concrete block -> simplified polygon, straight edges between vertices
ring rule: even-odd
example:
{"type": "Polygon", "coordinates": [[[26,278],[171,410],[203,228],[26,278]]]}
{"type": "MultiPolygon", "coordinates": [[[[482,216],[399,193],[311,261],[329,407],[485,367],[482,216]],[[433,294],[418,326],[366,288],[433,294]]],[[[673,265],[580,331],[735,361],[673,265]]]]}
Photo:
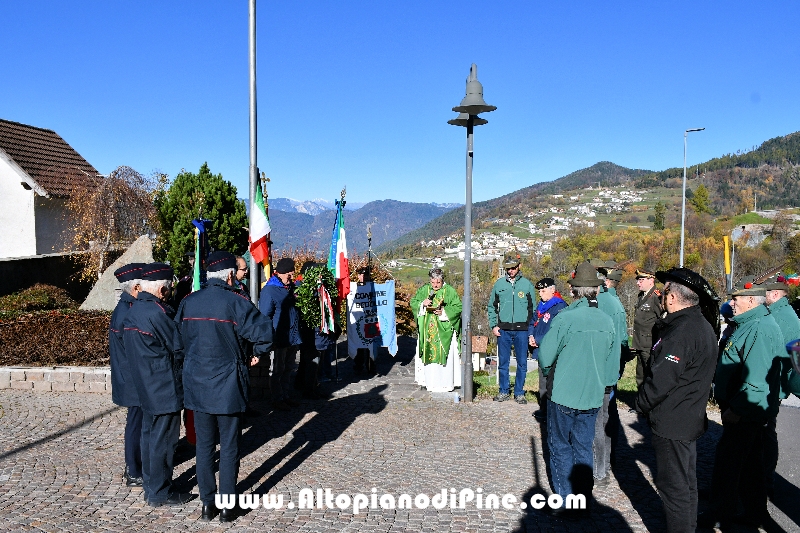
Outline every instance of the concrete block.
{"type": "Polygon", "coordinates": [[[104,384],[106,380],[106,376],[104,373],[96,372],[85,372],[84,375],[84,382],[98,382],[104,384]]]}
{"type": "MultiPolygon", "coordinates": [[[[9,371],[0,371],[0,388],[3,388],[2,385],[4,383],[10,383],[11,380],[11,372],[9,371]]],[[[4,388],[9,388],[10,384],[9,385],[4,388]]]]}
{"type": "Polygon", "coordinates": [[[92,381],[88,383],[89,388],[89,392],[101,393],[105,393],[106,391],[105,381],[100,382],[98,381],[92,381]]]}
{"type": "Polygon", "coordinates": [[[89,388],[90,384],[81,382],[76,382],[74,385],[75,389],[74,387],[75,392],[80,392],[84,393],[86,392],[90,392],[89,388]]]}
{"type": "Polygon", "coordinates": [[[73,382],[74,383],[83,383],[84,381],[84,373],[82,372],[70,372],[69,375],[69,381],[73,382]]]}
{"type": "Polygon", "coordinates": [[[11,389],[28,390],[32,390],[34,382],[26,381],[19,381],[11,380],[11,389]]]}
{"type": "Polygon", "coordinates": [[[69,371],[45,371],[45,381],[56,382],[69,382],[69,371]]]}
{"type": "Polygon", "coordinates": [[[29,381],[44,381],[44,370],[26,370],[25,372],[26,380],[29,381]]]}
{"type": "Polygon", "coordinates": [[[75,384],[71,382],[52,382],[52,392],[75,392],[75,384]]]}
{"type": "Polygon", "coordinates": [[[23,370],[11,370],[10,373],[10,380],[13,381],[25,381],[25,371],[23,370]]]}
{"type": "Polygon", "coordinates": [[[35,391],[51,391],[52,389],[52,384],[51,382],[43,381],[33,381],[32,383],[34,392],[35,391]]]}

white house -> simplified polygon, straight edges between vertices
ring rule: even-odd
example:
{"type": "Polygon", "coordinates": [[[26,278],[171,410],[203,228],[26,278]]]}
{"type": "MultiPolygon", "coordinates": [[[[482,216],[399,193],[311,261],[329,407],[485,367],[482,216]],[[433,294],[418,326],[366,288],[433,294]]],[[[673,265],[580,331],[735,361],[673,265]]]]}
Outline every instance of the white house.
{"type": "Polygon", "coordinates": [[[99,172],[54,131],[0,119],[0,228],[0,258],[22,257],[70,251],[71,239],[65,238],[64,229],[66,202],[69,196],[71,183],[86,176],[97,176],[99,172]]]}

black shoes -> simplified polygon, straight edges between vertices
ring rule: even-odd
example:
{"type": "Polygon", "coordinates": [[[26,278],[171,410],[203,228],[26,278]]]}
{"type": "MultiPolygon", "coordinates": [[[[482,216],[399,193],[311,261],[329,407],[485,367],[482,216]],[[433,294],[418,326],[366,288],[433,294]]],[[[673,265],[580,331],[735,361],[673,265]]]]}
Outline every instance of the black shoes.
{"type": "Polygon", "coordinates": [[[493,396],[493,401],[497,402],[501,402],[510,400],[511,398],[510,394],[506,393],[499,393],[499,394],[494,397],[493,396]]]}
{"type": "Polygon", "coordinates": [[[514,397],[515,401],[515,402],[521,405],[524,405],[528,403],[524,395],[519,395],[514,397]]]}
{"type": "Polygon", "coordinates": [[[208,505],[203,503],[201,516],[201,520],[206,521],[214,520],[213,519],[219,512],[219,511],[214,504],[208,505]]]}
{"type": "Polygon", "coordinates": [[[123,475],[123,480],[126,486],[131,487],[141,487],[143,484],[143,477],[130,477],[128,468],[126,465],[125,471],[123,475]]]}
{"type": "Polygon", "coordinates": [[[168,495],[166,500],[159,502],[153,502],[148,500],[148,504],[153,507],[165,506],[177,506],[182,505],[194,499],[195,495],[188,493],[177,493],[173,492],[168,495]]]}
{"type": "Polygon", "coordinates": [[[546,410],[540,409],[533,413],[533,416],[537,421],[542,422],[546,422],[547,418],[546,410]]]}
{"type": "Polygon", "coordinates": [[[238,510],[234,507],[233,509],[222,509],[219,515],[220,517],[220,522],[225,523],[234,521],[236,517],[237,513],[235,512],[238,510]]]}

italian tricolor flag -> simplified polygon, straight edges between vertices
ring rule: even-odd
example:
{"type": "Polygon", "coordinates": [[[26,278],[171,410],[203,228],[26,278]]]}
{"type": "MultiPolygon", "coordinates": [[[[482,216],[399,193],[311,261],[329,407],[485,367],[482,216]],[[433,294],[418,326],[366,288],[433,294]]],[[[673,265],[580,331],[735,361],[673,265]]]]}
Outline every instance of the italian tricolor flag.
{"type": "Polygon", "coordinates": [[[343,213],[344,201],[336,200],[337,212],[336,223],[333,230],[332,239],[328,261],[328,267],[332,272],[337,285],[339,303],[345,300],[350,291],[350,276],[343,213]]]}
{"type": "Polygon", "coordinates": [[[266,277],[269,278],[270,272],[268,271],[269,267],[269,234],[271,229],[264,203],[262,189],[260,181],[257,181],[256,193],[255,198],[254,207],[251,211],[250,216],[249,228],[250,252],[255,261],[263,265],[265,270],[266,277]]]}

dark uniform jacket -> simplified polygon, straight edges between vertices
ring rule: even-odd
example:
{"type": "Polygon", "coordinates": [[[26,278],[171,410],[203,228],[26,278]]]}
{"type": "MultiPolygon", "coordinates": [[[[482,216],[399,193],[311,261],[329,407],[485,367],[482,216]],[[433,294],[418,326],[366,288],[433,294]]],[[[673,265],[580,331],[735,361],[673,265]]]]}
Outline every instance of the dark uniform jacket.
{"type": "Polygon", "coordinates": [[[273,330],[273,348],[286,348],[300,345],[302,341],[299,330],[299,314],[295,306],[294,285],[287,286],[283,284],[277,276],[272,276],[260,292],[259,307],[262,313],[272,320],[273,330]]]}
{"type": "Polygon", "coordinates": [[[653,287],[645,293],[641,291],[634,309],[634,315],[633,332],[632,349],[639,351],[649,352],[653,344],[653,327],[662,314],[660,303],[660,292],[653,287]]]}
{"type": "Polygon", "coordinates": [[[538,346],[533,349],[532,359],[538,359],[539,347],[543,341],[544,337],[550,329],[552,321],[559,312],[567,307],[566,303],[560,296],[554,296],[546,302],[540,301],[530,322],[528,328],[528,335],[534,337],[538,346]]]}
{"type": "Polygon", "coordinates": [[[717,353],[716,336],[712,327],[703,316],[699,306],[693,306],[667,315],[664,319],[659,319],[659,337],[652,349],[652,359],[637,399],[638,408],[647,415],[654,434],[667,439],[687,441],[695,440],[705,432],[707,426],[706,409],[716,365],[717,353]]]}
{"type": "Polygon", "coordinates": [[[124,322],[124,344],[141,407],[147,413],[154,415],[178,412],[183,408],[182,365],[182,354],[175,324],[173,320],[174,310],[159,298],[142,290],[128,312],[124,322]]]}
{"type": "Polygon", "coordinates": [[[184,355],[183,378],[186,408],[209,414],[231,414],[245,411],[248,399],[250,354],[260,357],[266,356],[271,348],[273,331],[271,321],[233,287],[220,280],[210,279],[204,289],[192,293],[183,300],[175,317],[184,355]]]}
{"type": "Polygon", "coordinates": [[[112,401],[117,405],[128,407],[139,407],[139,400],[135,385],[132,380],[130,365],[125,353],[123,334],[123,323],[128,312],[136,299],[128,293],[123,291],[119,301],[111,317],[109,329],[109,347],[112,388],[112,401]]]}

